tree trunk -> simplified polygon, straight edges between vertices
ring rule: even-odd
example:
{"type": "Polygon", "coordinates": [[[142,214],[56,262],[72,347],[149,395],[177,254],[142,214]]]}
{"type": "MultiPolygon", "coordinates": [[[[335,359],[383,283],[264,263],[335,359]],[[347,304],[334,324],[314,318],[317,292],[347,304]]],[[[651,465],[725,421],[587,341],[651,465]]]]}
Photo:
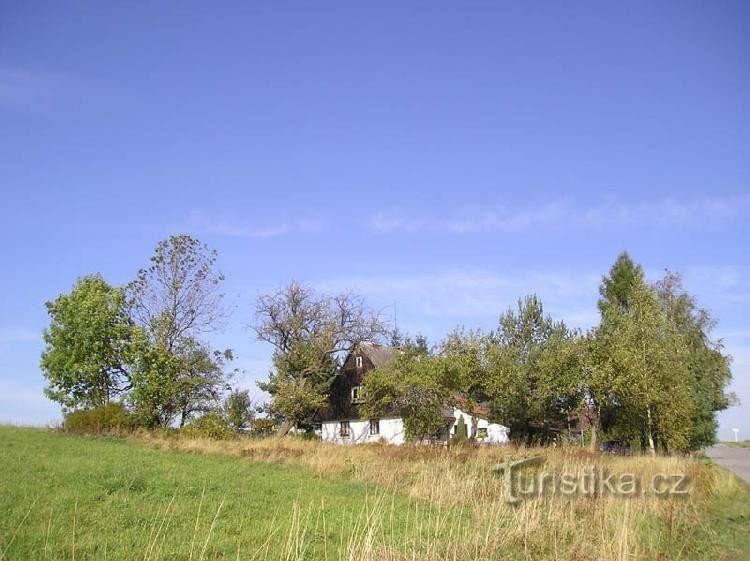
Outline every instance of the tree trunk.
{"type": "Polygon", "coordinates": [[[590,450],[593,452],[597,450],[598,444],[598,432],[600,421],[600,413],[597,406],[597,408],[592,408],[592,412],[589,419],[591,424],[591,435],[590,450]]]}
{"type": "Polygon", "coordinates": [[[597,423],[592,423],[591,428],[591,435],[590,450],[593,452],[597,450],[598,440],[598,432],[597,423]]]}
{"type": "Polygon", "coordinates": [[[652,418],[651,409],[649,405],[647,408],[647,422],[648,420],[647,434],[649,447],[649,451],[650,455],[655,456],[655,447],[653,435],[652,422],[652,418]]]}
{"type": "Polygon", "coordinates": [[[293,427],[294,429],[294,424],[288,421],[284,421],[280,426],[277,434],[278,434],[279,437],[283,437],[287,435],[291,430],[293,427]]]}

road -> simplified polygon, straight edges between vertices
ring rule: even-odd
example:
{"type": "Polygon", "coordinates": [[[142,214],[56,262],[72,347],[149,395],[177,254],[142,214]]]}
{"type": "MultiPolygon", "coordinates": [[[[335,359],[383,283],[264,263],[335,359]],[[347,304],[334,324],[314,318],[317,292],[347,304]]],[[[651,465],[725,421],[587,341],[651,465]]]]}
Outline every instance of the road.
{"type": "Polygon", "coordinates": [[[714,446],[706,449],[706,454],[718,464],[732,471],[750,485],[750,448],[736,448],[724,446],[714,446]]]}

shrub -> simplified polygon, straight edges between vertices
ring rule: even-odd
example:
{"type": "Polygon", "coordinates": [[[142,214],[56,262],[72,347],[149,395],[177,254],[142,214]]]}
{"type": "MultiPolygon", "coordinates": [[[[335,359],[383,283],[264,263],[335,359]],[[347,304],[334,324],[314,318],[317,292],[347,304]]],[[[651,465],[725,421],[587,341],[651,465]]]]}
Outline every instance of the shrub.
{"type": "Polygon", "coordinates": [[[274,419],[266,418],[259,418],[251,421],[251,428],[252,432],[258,435],[269,435],[273,433],[276,428],[277,423],[274,419]]]}
{"type": "Polygon", "coordinates": [[[219,440],[229,440],[235,438],[235,434],[231,429],[227,421],[220,415],[216,413],[208,413],[200,417],[181,429],[180,434],[189,438],[203,438],[219,440]]]}
{"type": "Polygon", "coordinates": [[[110,403],[98,407],[73,411],[66,414],[63,423],[63,430],[70,432],[88,434],[98,434],[115,432],[130,431],[135,427],[135,420],[133,414],[128,411],[122,403],[110,403]]]}
{"type": "Polygon", "coordinates": [[[468,438],[468,428],[464,420],[463,416],[460,416],[456,425],[456,429],[453,438],[453,443],[458,444],[465,443],[468,438]]]}

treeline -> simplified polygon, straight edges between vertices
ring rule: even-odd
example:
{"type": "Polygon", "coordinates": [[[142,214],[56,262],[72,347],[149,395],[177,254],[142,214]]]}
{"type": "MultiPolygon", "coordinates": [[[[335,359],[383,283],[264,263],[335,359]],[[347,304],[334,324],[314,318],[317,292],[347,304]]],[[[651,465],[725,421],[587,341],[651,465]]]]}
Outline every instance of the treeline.
{"type": "Polygon", "coordinates": [[[537,296],[528,296],[501,315],[496,329],[490,332],[457,330],[429,352],[424,343],[417,345],[407,342],[404,354],[365,378],[366,413],[375,416],[396,404],[407,419],[407,429],[417,438],[440,428],[440,407],[456,391],[490,408],[492,419],[511,427],[511,438],[529,443],[546,443],[585,437],[594,449],[602,435],[635,443],[645,450],[682,451],[698,449],[714,441],[717,429],[716,412],[728,408],[734,397],[725,391],[731,379],[730,358],[723,353],[721,343],[710,338],[715,322],[684,289],[678,275],[670,273],[653,285],[646,282],[642,269],[624,252],[601,282],[599,303],[600,325],[583,333],[547,316],[537,296]]]}
{"type": "Polygon", "coordinates": [[[650,451],[687,451],[713,442],[716,432],[716,412],[728,407],[733,397],[725,392],[731,378],[730,359],[711,335],[715,320],[683,289],[679,276],[670,272],[656,284],[648,284],[641,268],[623,252],[601,282],[599,303],[600,323],[588,332],[579,332],[545,314],[541,300],[530,295],[500,316],[497,328],[489,332],[456,329],[433,347],[423,338],[403,336],[359,297],[349,293],[327,297],[295,282],[258,298],[252,327],[255,336],[273,347],[272,368],[267,380],[257,385],[271,396],[269,403],[257,408],[246,391],[233,390],[232,349],[215,350],[204,340],[205,334],[221,327],[229,316],[220,287],[224,277],[216,267],[216,253],[189,235],[169,237],[158,245],[149,265],[124,287],[111,287],[99,274],[80,278],[71,291],[46,304],[51,319],[41,366],[47,381],[46,395],[79,415],[95,415],[116,406],[132,425],[149,428],[191,425],[215,431],[246,428],[257,412],[265,417],[255,422],[261,430],[311,429],[314,415],[325,403],[346,354],[362,342],[389,344],[401,349],[396,358],[364,378],[362,413],[373,418],[395,409],[404,417],[409,437],[425,438],[442,428],[442,407],[456,394],[490,409],[492,419],[511,428],[511,438],[529,443],[550,443],[584,435],[593,447],[602,436],[637,442],[650,451]]]}
{"type": "Polygon", "coordinates": [[[715,321],[683,288],[679,276],[671,272],[655,284],[647,283],[642,268],[623,252],[600,285],[600,324],[584,333],[546,315],[538,297],[528,296],[500,316],[497,328],[487,333],[477,330],[457,329],[432,348],[422,337],[411,338],[393,331],[353,296],[322,297],[295,283],[258,300],[258,337],[274,345],[273,370],[268,381],[258,385],[272,396],[268,411],[291,426],[310,429],[315,412],[326,402],[330,386],[347,351],[362,341],[388,342],[402,350],[393,360],[368,374],[363,381],[361,415],[372,418],[395,412],[404,418],[408,438],[423,439],[439,431],[444,424],[442,411],[456,394],[487,407],[493,420],[510,427],[513,440],[543,444],[583,437],[594,449],[602,435],[633,442],[648,450],[683,451],[697,449],[714,441],[717,427],[716,412],[729,407],[733,397],[725,392],[731,379],[730,358],[723,353],[721,343],[710,338],[715,321]]]}

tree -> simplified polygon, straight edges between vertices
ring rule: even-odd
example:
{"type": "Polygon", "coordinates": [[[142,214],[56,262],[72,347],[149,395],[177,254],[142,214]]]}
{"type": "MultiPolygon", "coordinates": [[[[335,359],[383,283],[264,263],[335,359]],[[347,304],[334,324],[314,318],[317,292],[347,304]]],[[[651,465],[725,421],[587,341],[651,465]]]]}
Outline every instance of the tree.
{"type": "Polygon", "coordinates": [[[431,354],[430,346],[425,336],[420,333],[413,337],[398,330],[398,328],[395,328],[390,335],[390,347],[406,350],[413,350],[421,354],[426,355],[431,354]]]}
{"type": "Polygon", "coordinates": [[[490,348],[493,344],[492,334],[487,334],[479,330],[467,330],[462,327],[455,329],[449,333],[439,346],[439,355],[450,361],[460,374],[463,393],[475,402],[483,402],[489,399],[487,391],[488,371],[489,363],[488,356],[490,348]]]}
{"type": "Polygon", "coordinates": [[[226,363],[234,359],[233,353],[230,348],[223,351],[211,349],[206,345],[192,339],[184,339],[184,347],[180,349],[179,360],[180,367],[177,379],[177,402],[179,417],[179,425],[182,426],[197,413],[204,414],[215,410],[220,404],[222,393],[230,389],[229,383],[232,373],[228,373],[225,369],[226,363]]]}
{"type": "Polygon", "coordinates": [[[664,278],[656,284],[656,295],[668,319],[677,333],[681,335],[686,346],[687,356],[687,381],[694,406],[689,439],[689,447],[695,450],[714,443],[718,426],[715,413],[729,407],[732,397],[726,390],[732,378],[730,366],[731,358],[723,353],[722,342],[711,340],[711,333],[716,324],[708,311],[698,307],[695,298],[684,290],[680,276],[668,271],[664,278]]]}
{"type": "Polygon", "coordinates": [[[607,345],[609,341],[605,336],[601,326],[589,331],[580,341],[581,373],[581,412],[587,420],[591,431],[590,447],[592,451],[597,450],[600,430],[604,427],[609,428],[619,412],[619,404],[614,389],[614,382],[617,372],[610,358],[607,345]]]}
{"type": "Polygon", "coordinates": [[[169,351],[163,346],[141,342],[133,370],[133,388],[129,396],[129,401],[137,413],[141,423],[148,427],[167,426],[175,422],[181,427],[198,413],[207,413],[219,406],[222,394],[229,389],[230,373],[225,371],[226,362],[234,358],[231,350],[217,351],[191,338],[183,338],[178,346],[169,351]]]}
{"type": "Polygon", "coordinates": [[[645,284],[645,277],[641,266],[633,261],[627,252],[623,251],[618,255],[607,276],[603,276],[599,289],[598,307],[601,315],[600,325],[587,334],[582,348],[582,391],[584,398],[582,406],[583,412],[591,427],[591,450],[597,450],[599,431],[603,429],[610,431],[616,429],[620,432],[619,436],[626,437],[632,428],[632,424],[624,421],[631,416],[614,393],[614,382],[619,373],[611,357],[611,348],[614,342],[611,320],[618,312],[627,313],[636,285],[645,284]]]}
{"type": "Polygon", "coordinates": [[[254,405],[250,396],[249,390],[233,390],[226,398],[224,402],[223,409],[228,423],[233,430],[238,431],[248,428],[255,416],[254,405]]]}
{"type": "Polygon", "coordinates": [[[612,380],[614,391],[624,412],[632,412],[632,418],[638,424],[651,453],[655,453],[657,440],[668,449],[685,450],[689,448],[689,437],[693,405],[687,379],[687,350],[684,339],[667,317],[658,301],[656,292],[642,281],[638,281],[632,286],[627,309],[612,307],[605,311],[604,323],[605,327],[601,332],[610,361],[610,367],[617,373],[612,380]]]}
{"type": "Polygon", "coordinates": [[[100,275],[91,275],[78,280],[69,294],[63,294],[45,305],[52,321],[44,334],[46,346],[41,359],[41,369],[48,383],[45,393],[49,398],[58,402],[65,408],[91,408],[105,405],[131,387],[131,375],[129,364],[134,335],[134,326],[125,309],[124,292],[120,289],[111,287],[100,275]]]}
{"type": "Polygon", "coordinates": [[[494,332],[488,349],[485,391],[491,401],[495,416],[511,428],[511,434],[530,442],[535,439],[548,440],[553,438],[566,424],[568,414],[578,393],[580,369],[570,340],[573,336],[563,322],[556,322],[544,314],[542,303],[536,296],[528,296],[523,300],[519,300],[517,310],[508,309],[500,318],[498,329],[494,332]]]}
{"type": "Polygon", "coordinates": [[[160,345],[168,351],[181,344],[182,339],[215,330],[221,325],[227,314],[222,304],[224,294],[220,293],[220,285],[224,278],[223,274],[215,269],[217,254],[215,250],[209,250],[207,246],[189,235],[174,235],[158,243],[149,268],[139,270],[136,279],[127,286],[129,308],[134,321],[147,332],[152,343],[160,345]]]}
{"type": "Polygon", "coordinates": [[[684,290],[678,275],[669,273],[653,287],[645,281],[641,267],[633,263],[627,254],[621,254],[600,287],[602,320],[599,326],[589,337],[584,375],[586,392],[593,432],[592,446],[596,445],[596,430],[599,426],[621,438],[640,438],[646,447],[654,454],[657,446],[675,450],[697,449],[714,441],[716,428],[715,412],[729,406],[730,397],[725,390],[731,378],[730,359],[722,353],[721,343],[712,341],[709,335],[715,323],[708,312],[698,307],[694,298],[684,290]]]}
{"type": "Polygon", "coordinates": [[[271,411],[282,418],[292,427],[299,428],[308,424],[315,412],[325,404],[326,397],[312,387],[305,384],[303,380],[285,379],[278,384],[271,406],[271,411]]]}
{"type": "Polygon", "coordinates": [[[272,406],[277,412],[286,411],[289,415],[287,421],[297,424],[306,424],[323,401],[338,370],[341,358],[362,341],[376,342],[389,333],[387,327],[376,313],[365,307],[362,298],[349,293],[330,297],[318,294],[307,287],[294,282],[273,293],[260,296],[257,301],[255,331],[258,339],[274,346],[273,365],[268,381],[258,383],[259,387],[272,395],[272,406]],[[306,405],[299,402],[302,398],[310,399],[306,405]]]}
{"type": "Polygon", "coordinates": [[[624,251],[620,253],[610,270],[609,276],[603,277],[599,290],[600,298],[598,302],[598,306],[602,315],[608,309],[612,307],[616,307],[624,310],[628,309],[631,295],[634,285],[644,282],[644,275],[641,266],[633,262],[628,253],[624,251]]]}
{"type": "Polygon", "coordinates": [[[225,364],[233,358],[232,350],[216,351],[198,339],[199,335],[218,328],[226,317],[220,285],[225,277],[215,269],[217,254],[196,239],[186,235],[175,235],[159,243],[148,268],[140,270],[135,281],[129,284],[127,289],[129,310],[134,321],[142,329],[133,376],[134,387],[129,400],[148,426],[165,426],[178,419],[181,427],[193,414],[205,411],[216,405],[222,391],[226,389],[229,376],[224,370],[225,364]]]}
{"type": "Polygon", "coordinates": [[[370,372],[363,380],[362,389],[365,401],[360,410],[363,417],[379,417],[389,413],[395,414],[403,418],[406,438],[422,440],[431,436],[445,427],[444,409],[452,394],[460,391],[462,387],[461,372],[453,361],[441,356],[427,356],[415,349],[400,354],[394,359],[370,372]]]}

